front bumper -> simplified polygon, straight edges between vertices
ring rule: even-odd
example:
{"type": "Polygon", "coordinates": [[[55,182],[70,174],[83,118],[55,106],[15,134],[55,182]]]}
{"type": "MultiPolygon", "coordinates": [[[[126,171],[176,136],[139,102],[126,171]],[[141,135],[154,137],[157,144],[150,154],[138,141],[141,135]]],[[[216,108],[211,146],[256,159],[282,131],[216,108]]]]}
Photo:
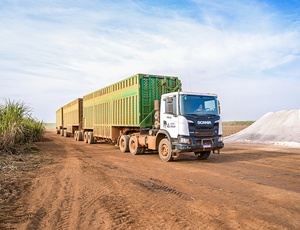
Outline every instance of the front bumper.
{"type": "Polygon", "coordinates": [[[224,147],[224,143],[219,141],[219,137],[215,137],[217,138],[200,138],[194,139],[196,138],[191,138],[191,143],[186,144],[184,143],[173,142],[174,148],[175,146],[174,151],[179,153],[182,152],[197,152],[210,151],[219,150],[223,148],[224,147]]]}

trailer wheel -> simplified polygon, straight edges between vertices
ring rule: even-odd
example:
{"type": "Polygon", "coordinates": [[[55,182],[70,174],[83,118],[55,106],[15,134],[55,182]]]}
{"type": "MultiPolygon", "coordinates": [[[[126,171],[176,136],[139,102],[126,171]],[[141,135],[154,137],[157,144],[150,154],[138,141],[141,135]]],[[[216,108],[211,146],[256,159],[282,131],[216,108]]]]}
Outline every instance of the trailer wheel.
{"type": "Polygon", "coordinates": [[[141,153],[141,149],[143,148],[139,147],[138,146],[138,141],[136,136],[131,136],[129,140],[129,150],[132,155],[139,155],[141,153]]]}
{"type": "Polygon", "coordinates": [[[158,151],[160,159],[167,162],[173,160],[172,153],[171,144],[168,139],[165,138],[160,141],[158,151]]]}
{"type": "Polygon", "coordinates": [[[195,152],[195,154],[199,160],[203,160],[207,159],[210,155],[211,151],[207,151],[203,152],[195,152]]]}
{"type": "Polygon", "coordinates": [[[74,140],[77,141],[78,141],[78,133],[77,129],[74,133],[74,140]]]}
{"type": "Polygon", "coordinates": [[[70,137],[70,134],[66,131],[68,130],[64,130],[64,136],[66,137],[70,137]]]}
{"type": "Polygon", "coordinates": [[[83,141],[84,140],[83,136],[83,132],[82,131],[78,131],[78,135],[77,140],[79,141],[83,141]]]}
{"type": "Polygon", "coordinates": [[[94,140],[93,132],[88,132],[88,138],[87,143],[90,144],[94,144],[95,143],[94,140]]]}
{"type": "Polygon", "coordinates": [[[84,140],[84,143],[88,143],[88,132],[84,132],[84,138],[83,136],[84,140]]]}
{"type": "Polygon", "coordinates": [[[119,144],[120,150],[120,151],[124,153],[125,152],[129,152],[129,143],[130,137],[127,135],[122,135],[120,138],[119,144]]]}
{"type": "Polygon", "coordinates": [[[64,136],[64,129],[60,129],[60,135],[63,136],[64,136]]]}

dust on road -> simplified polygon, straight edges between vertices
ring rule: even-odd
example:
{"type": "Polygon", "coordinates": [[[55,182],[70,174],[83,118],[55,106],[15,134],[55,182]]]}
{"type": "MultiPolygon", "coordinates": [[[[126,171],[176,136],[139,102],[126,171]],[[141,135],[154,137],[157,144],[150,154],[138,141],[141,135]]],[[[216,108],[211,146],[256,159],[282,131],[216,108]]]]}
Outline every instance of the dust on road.
{"type": "Polygon", "coordinates": [[[9,217],[3,226],[7,228],[24,229],[240,229],[300,229],[300,149],[296,148],[263,144],[235,143],[228,143],[219,155],[212,155],[205,161],[198,161],[193,154],[183,154],[180,159],[168,163],[161,161],[156,153],[148,153],[144,155],[134,156],[129,153],[122,153],[113,145],[101,143],[89,145],[50,132],[46,133],[49,141],[38,143],[39,151],[54,158],[55,162],[38,170],[30,185],[16,204],[18,208],[5,214],[9,217]]]}

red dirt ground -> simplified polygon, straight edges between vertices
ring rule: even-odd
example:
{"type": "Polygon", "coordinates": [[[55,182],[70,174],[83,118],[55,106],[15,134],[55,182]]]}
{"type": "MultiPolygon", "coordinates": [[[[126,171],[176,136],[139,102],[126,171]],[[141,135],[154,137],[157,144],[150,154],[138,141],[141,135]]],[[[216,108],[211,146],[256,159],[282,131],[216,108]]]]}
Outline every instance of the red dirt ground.
{"type": "Polygon", "coordinates": [[[37,143],[41,155],[46,159],[54,159],[52,163],[24,174],[18,182],[21,190],[12,201],[10,207],[0,209],[0,228],[9,229],[300,229],[300,149],[287,147],[261,144],[238,143],[226,144],[220,155],[212,155],[206,160],[198,161],[192,153],[182,154],[180,158],[172,162],[162,162],[156,153],[147,153],[143,155],[134,156],[129,153],[121,153],[118,148],[110,144],[98,143],[94,145],[90,145],[57,135],[53,132],[46,132],[46,141],[37,143]]]}

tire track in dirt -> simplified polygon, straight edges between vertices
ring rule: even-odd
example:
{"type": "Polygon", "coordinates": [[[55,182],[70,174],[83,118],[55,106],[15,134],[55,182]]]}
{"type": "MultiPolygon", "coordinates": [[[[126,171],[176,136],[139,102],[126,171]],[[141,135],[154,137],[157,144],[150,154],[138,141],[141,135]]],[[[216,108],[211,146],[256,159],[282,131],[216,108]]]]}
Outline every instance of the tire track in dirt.
{"type": "MultiPolygon", "coordinates": [[[[119,175],[121,179],[117,184],[123,187],[123,192],[127,193],[128,200],[131,200],[131,206],[134,206],[137,218],[134,223],[141,229],[148,229],[150,225],[152,229],[158,229],[164,228],[164,226],[172,226],[167,229],[196,229],[197,225],[195,222],[191,221],[190,216],[195,216],[195,218],[207,218],[206,212],[197,213],[193,210],[185,207],[187,202],[193,202],[195,199],[188,194],[180,191],[159,179],[152,177],[148,177],[142,174],[137,174],[127,169],[114,165],[101,164],[101,167],[107,167],[109,171],[110,176],[115,178],[119,175]],[[150,216],[155,216],[155,219],[148,217],[150,216]],[[164,218],[168,215],[168,219],[164,218]],[[120,172],[122,172],[121,176],[120,176],[120,172]],[[132,191],[136,191],[133,194],[132,191]]],[[[130,208],[131,211],[133,207],[130,208]]]]}
{"type": "MultiPolygon", "coordinates": [[[[37,199],[31,198],[30,202],[31,206],[30,209],[35,211],[31,211],[31,215],[24,222],[23,229],[42,229],[47,226],[53,229],[84,229],[87,227],[93,229],[105,229],[112,228],[122,229],[134,222],[131,212],[128,207],[131,207],[126,200],[126,197],[114,195],[119,188],[111,176],[106,175],[107,167],[94,167],[88,162],[93,160],[88,157],[87,149],[75,145],[71,147],[65,147],[63,152],[68,155],[59,166],[55,166],[60,172],[54,177],[41,177],[32,185],[31,196],[35,197],[37,193],[42,195],[37,199]]],[[[65,144],[60,141],[56,141],[57,144],[65,144]]]]}
{"type": "Polygon", "coordinates": [[[280,229],[298,229],[299,224],[296,219],[299,213],[299,188],[297,176],[299,175],[299,155],[290,154],[296,159],[292,162],[279,152],[274,150],[270,156],[262,150],[247,150],[248,145],[238,150],[235,146],[224,149],[224,155],[212,156],[209,160],[202,162],[196,161],[188,155],[183,159],[168,163],[160,162],[156,156],[150,155],[133,156],[120,153],[114,146],[97,144],[93,145],[88,145],[68,139],[54,136],[54,147],[59,153],[50,153],[57,157],[56,163],[43,168],[33,182],[28,194],[27,206],[17,215],[22,217],[23,224],[15,227],[17,229],[188,229],[280,229]],[[266,161],[270,163],[264,167],[266,161]]]}
{"type": "Polygon", "coordinates": [[[193,200],[193,197],[187,196],[189,195],[182,192],[180,192],[175,189],[170,187],[171,186],[164,185],[162,181],[158,179],[153,178],[149,178],[151,179],[145,181],[143,180],[136,180],[133,182],[137,184],[142,187],[143,187],[148,190],[155,193],[161,192],[167,194],[172,194],[181,199],[189,201],[189,200],[193,200]]]}
{"type": "MultiPolygon", "coordinates": [[[[39,181],[33,185],[33,189],[31,192],[32,196],[30,204],[32,204],[32,209],[38,209],[38,211],[32,214],[29,224],[27,225],[27,229],[41,229],[45,226],[51,226],[55,229],[67,229],[69,226],[69,219],[73,210],[73,202],[76,191],[76,183],[74,177],[79,166],[75,159],[71,157],[67,157],[65,162],[62,168],[60,164],[56,168],[59,173],[54,177],[48,177],[39,178],[39,181]],[[40,216],[40,210],[47,210],[47,212],[40,216]],[[75,174],[71,175],[68,173],[72,170],[75,174]],[[35,199],[36,196],[39,199],[35,199]],[[37,194],[41,194],[40,196],[37,194]]],[[[69,150],[66,150],[67,153],[69,150]]]]}
{"type": "Polygon", "coordinates": [[[86,186],[81,190],[80,197],[82,203],[80,209],[80,213],[78,225],[82,224],[86,226],[87,223],[89,227],[100,227],[104,228],[113,226],[119,228],[124,225],[126,225],[133,222],[129,209],[126,207],[130,206],[126,203],[126,198],[113,195],[118,192],[116,186],[115,188],[115,183],[109,175],[108,177],[102,168],[90,166],[88,171],[89,178],[82,184],[86,186]],[[99,217],[100,216],[105,217],[100,219],[95,217],[99,217]],[[93,184],[90,182],[93,181],[93,184]]]}

